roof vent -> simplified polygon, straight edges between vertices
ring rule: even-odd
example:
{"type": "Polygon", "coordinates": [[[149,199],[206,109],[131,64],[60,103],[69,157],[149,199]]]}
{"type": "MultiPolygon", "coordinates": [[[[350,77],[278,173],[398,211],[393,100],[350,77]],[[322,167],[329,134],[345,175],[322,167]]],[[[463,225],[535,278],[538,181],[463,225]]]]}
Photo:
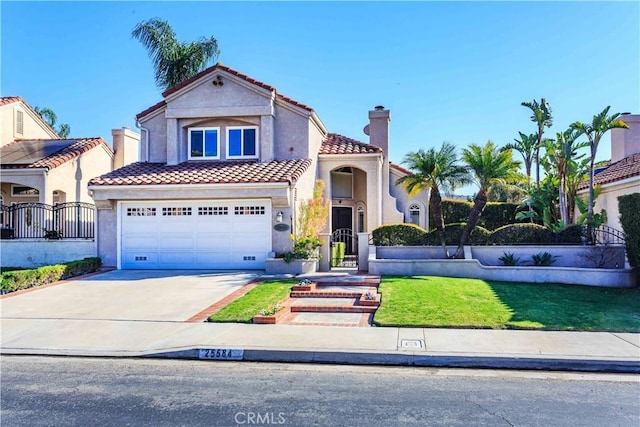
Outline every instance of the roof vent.
{"type": "Polygon", "coordinates": [[[374,107],[375,109],[375,110],[379,111],[384,110],[384,106],[380,105],[374,107]]]}

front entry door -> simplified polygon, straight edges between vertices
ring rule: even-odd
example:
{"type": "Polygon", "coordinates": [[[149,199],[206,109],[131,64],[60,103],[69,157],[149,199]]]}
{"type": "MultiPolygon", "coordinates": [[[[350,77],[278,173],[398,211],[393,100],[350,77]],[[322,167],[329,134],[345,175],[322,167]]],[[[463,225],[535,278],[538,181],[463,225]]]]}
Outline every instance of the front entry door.
{"type": "Polygon", "coordinates": [[[339,267],[358,268],[358,259],[357,248],[358,250],[357,237],[353,230],[353,212],[351,207],[332,207],[332,214],[331,267],[339,267]]]}

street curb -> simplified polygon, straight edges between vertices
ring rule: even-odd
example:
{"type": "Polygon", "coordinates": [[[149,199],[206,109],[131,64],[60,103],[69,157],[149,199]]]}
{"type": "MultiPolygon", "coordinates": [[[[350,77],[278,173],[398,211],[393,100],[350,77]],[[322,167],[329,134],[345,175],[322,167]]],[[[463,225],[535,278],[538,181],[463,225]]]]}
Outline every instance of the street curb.
{"type": "MultiPolygon", "coordinates": [[[[245,349],[242,361],[249,362],[306,363],[319,363],[353,365],[372,365],[461,368],[568,371],[598,372],[607,373],[640,373],[640,361],[585,359],[575,359],[487,356],[445,355],[429,355],[324,351],[257,350],[245,349]]],[[[198,348],[147,354],[140,356],[146,358],[191,359],[200,360],[198,348]]]]}

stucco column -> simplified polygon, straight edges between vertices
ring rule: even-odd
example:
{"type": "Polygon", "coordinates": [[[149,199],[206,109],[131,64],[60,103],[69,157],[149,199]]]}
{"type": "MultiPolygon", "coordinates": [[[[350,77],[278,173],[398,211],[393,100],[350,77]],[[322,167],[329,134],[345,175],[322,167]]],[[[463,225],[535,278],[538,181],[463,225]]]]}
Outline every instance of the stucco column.
{"type": "Polygon", "coordinates": [[[275,156],[274,143],[274,119],[273,115],[264,115],[260,117],[260,140],[259,140],[261,149],[260,156],[263,162],[269,162],[273,160],[275,156]]]}
{"type": "Polygon", "coordinates": [[[167,120],[167,165],[175,165],[180,163],[179,158],[178,135],[178,126],[177,119],[169,118],[167,120]]]}
{"type": "Polygon", "coordinates": [[[324,272],[330,271],[331,251],[331,233],[320,233],[320,240],[324,242],[320,249],[319,271],[324,272]]]}
{"type": "Polygon", "coordinates": [[[369,244],[369,233],[364,232],[364,233],[357,233],[358,239],[358,269],[361,271],[368,271],[369,244]]]}

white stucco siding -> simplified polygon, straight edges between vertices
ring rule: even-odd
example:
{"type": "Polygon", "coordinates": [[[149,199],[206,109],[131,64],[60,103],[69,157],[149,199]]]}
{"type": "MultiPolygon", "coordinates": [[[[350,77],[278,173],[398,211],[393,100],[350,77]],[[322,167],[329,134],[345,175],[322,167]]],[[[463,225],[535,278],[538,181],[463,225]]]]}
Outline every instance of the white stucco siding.
{"type": "Polygon", "coordinates": [[[275,121],[274,125],[275,131],[275,145],[274,150],[275,158],[284,160],[306,158],[316,158],[310,151],[309,118],[281,106],[275,106],[275,121]]]}
{"type": "MultiPolygon", "coordinates": [[[[164,112],[162,112],[141,123],[141,126],[149,130],[148,141],[148,162],[155,163],[165,163],[167,160],[167,124],[164,112]]],[[[146,151],[146,137],[143,133],[142,137],[143,151],[146,151]]],[[[143,155],[143,161],[145,158],[143,155]]]]}
{"type": "Polygon", "coordinates": [[[101,258],[103,265],[109,267],[117,267],[117,246],[118,242],[117,233],[118,228],[117,223],[117,217],[116,204],[114,203],[112,209],[98,209],[96,217],[96,230],[97,252],[97,256],[101,258]]]}
{"type": "Polygon", "coordinates": [[[396,199],[396,206],[398,211],[402,213],[404,222],[410,222],[409,209],[414,203],[420,207],[420,215],[419,226],[423,228],[427,229],[428,225],[428,221],[429,191],[422,191],[413,197],[409,197],[409,195],[405,188],[396,182],[404,175],[390,167],[390,195],[396,199]]]}
{"type": "Polygon", "coordinates": [[[89,195],[87,187],[89,181],[93,178],[111,171],[113,155],[107,148],[101,145],[92,149],[76,158],[63,164],[60,166],[49,171],[47,175],[47,186],[49,192],[58,191],[63,191],[65,194],[65,202],[78,202],[93,203],[93,198],[89,195]]]}
{"type": "Polygon", "coordinates": [[[1,189],[5,206],[14,203],[38,202],[40,201],[44,203],[47,189],[44,170],[31,170],[21,169],[13,170],[7,169],[2,171],[2,180],[1,189]],[[12,197],[12,185],[28,186],[37,189],[41,195],[32,197],[12,197]]]}
{"type": "MultiPolygon", "coordinates": [[[[594,212],[599,213],[603,208],[607,213],[607,225],[616,229],[622,231],[622,227],[619,219],[620,214],[618,204],[618,197],[624,195],[636,193],[640,193],[640,175],[626,180],[608,184],[601,185],[602,190],[600,194],[597,198],[594,207],[594,212]]],[[[588,197],[588,190],[583,190],[577,193],[579,197],[588,197]]],[[[576,208],[576,216],[581,214],[576,208]]]]}
{"type": "Polygon", "coordinates": [[[17,139],[42,139],[57,138],[58,136],[45,125],[38,115],[29,109],[24,107],[21,102],[15,102],[10,104],[0,107],[0,146],[5,145],[17,139]],[[16,122],[16,116],[18,111],[22,113],[23,129],[22,133],[17,133],[16,122]]]}

